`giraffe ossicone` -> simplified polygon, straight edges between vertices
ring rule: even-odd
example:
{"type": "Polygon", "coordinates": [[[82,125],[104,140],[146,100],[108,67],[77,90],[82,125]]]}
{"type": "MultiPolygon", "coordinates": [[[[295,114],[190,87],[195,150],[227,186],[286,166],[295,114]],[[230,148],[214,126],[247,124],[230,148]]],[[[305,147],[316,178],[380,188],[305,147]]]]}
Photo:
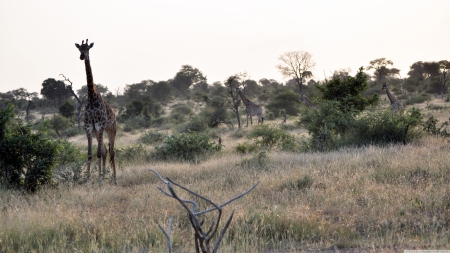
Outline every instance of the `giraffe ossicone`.
{"type": "Polygon", "coordinates": [[[75,44],[80,52],[80,60],[84,60],[86,73],[88,93],[88,100],[85,109],[85,122],[84,120],[85,130],[88,141],[88,178],[90,178],[91,171],[92,149],[92,134],[94,134],[98,142],[97,151],[99,178],[100,182],[104,178],[105,174],[106,157],[108,150],[103,141],[103,133],[106,132],[109,140],[109,147],[110,163],[113,170],[114,183],[117,184],[116,174],[114,145],[117,128],[117,123],[114,109],[103,99],[95,84],[94,84],[89,55],[89,50],[93,47],[94,43],[88,44],[88,38],[85,44],[83,40],[81,45],[75,44]],[[103,175],[102,172],[102,160],[103,162],[103,175]]]}

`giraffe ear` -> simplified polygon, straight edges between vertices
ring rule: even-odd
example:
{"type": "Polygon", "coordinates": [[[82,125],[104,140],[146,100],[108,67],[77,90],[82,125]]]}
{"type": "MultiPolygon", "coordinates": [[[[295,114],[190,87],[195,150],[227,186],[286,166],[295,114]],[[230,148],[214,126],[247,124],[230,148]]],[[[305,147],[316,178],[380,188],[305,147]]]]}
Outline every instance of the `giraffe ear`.
{"type": "Polygon", "coordinates": [[[89,47],[90,48],[92,48],[94,45],[94,43],[91,43],[89,47]]]}
{"type": "Polygon", "coordinates": [[[79,50],[80,46],[80,45],[76,43],[75,42],[75,45],[79,50]]]}

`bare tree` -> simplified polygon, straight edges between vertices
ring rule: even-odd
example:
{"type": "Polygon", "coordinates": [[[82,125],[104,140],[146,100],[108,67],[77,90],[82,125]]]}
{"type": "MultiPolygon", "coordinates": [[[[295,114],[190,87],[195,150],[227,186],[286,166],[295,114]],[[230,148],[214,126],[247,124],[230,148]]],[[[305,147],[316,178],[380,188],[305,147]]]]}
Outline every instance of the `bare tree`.
{"type": "Polygon", "coordinates": [[[284,63],[276,66],[284,77],[291,78],[295,79],[299,87],[300,94],[303,95],[303,91],[302,87],[303,83],[303,79],[309,78],[313,76],[311,71],[315,66],[315,62],[313,62],[311,54],[307,52],[303,51],[292,51],[282,54],[278,59],[284,63]]]}
{"type": "Polygon", "coordinates": [[[73,97],[77,100],[77,107],[76,105],[77,111],[76,115],[78,126],[79,131],[81,131],[82,130],[81,125],[81,119],[83,115],[81,112],[84,101],[87,95],[86,95],[80,100],[78,96],[76,94],[73,89],[73,85],[71,81],[62,74],[59,74],[64,77],[64,81],[66,81],[70,83],[70,85],[67,85],[68,88],[73,97]]]}
{"type": "MultiPolygon", "coordinates": [[[[177,200],[188,213],[189,220],[191,225],[194,230],[194,236],[196,252],[209,253],[214,253],[218,250],[220,243],[224,236],[230,224],[233,217],[234,211],[231,214],[219,234],[217,234],[220,221],[222,217],[222,208],[234,201],[244,196],[254,189],[259,183],[259,182],[254,185],[249,189],[224,203],[220,205],[203,196],[168,178],[165,180],[159,173],[152,169],[149,169],[158,176],[160,180],[166,184],[168,192],[158,186],[158,188],[161,192],[168,196],[177,200]],[[212,205],[212,208],[201,211],[197,211],[199,205],[196,201],[192,200],[183,199],[179,197],[172,185],[176,186],[196,197],[203,200],[212,205]],[[202,226],[205,225],[205,220],[200,216],[211,212],[217,212],[217,216],[205,230],[202,226]],[[215,243],[211,240],[217,237],[215,243]]],[[[158,223],[159,228],[163,231],[168,241],[169,253],[172,252],[170,229],[172,221],[171,217],[167,231],[158,223]]]]}

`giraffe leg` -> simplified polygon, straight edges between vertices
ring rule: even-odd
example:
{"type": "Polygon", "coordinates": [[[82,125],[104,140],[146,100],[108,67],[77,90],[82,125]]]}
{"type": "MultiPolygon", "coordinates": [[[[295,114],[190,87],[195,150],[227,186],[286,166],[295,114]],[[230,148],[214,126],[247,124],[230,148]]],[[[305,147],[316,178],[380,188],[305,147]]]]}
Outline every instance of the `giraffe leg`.
{"type": "MultiPolygon", "coordinates": [[[[101,182],[104,177],[105,173],[104,168],[103,169],[103,174],[102,171],[102,164],[103,156],[106,156],[106,152],[105,154],[103,154],[103,150],[107,151],[106,150],[106,147],[104,150],[103,136],[103,132],[101,129],[100,131],[96,131],[94,132],[96,136],[98,144],[97,149],[98,166],[99,172],[99,181],[101,182]]],[[[106,157],[105,158],[106,160],[106,157]]]]}
{"type": "Polygon", "coordinates": [[[88,140],[88,157],[87,174],[87,178],[89,181],[91,174],[91,170],[92,152],[92,133],[88,130],[86,130],[86,132],[88,140]]]}
{"type": "Polygon", "coordinates": [[[115,152],[114,148],[116,131],[115,129],[110,129],[112,130],[108,130],[107,133],[109,141],[109,145],[110,163],[113,170],[114,184],[117,185],[116,173],[115,160],[115,152]]]}

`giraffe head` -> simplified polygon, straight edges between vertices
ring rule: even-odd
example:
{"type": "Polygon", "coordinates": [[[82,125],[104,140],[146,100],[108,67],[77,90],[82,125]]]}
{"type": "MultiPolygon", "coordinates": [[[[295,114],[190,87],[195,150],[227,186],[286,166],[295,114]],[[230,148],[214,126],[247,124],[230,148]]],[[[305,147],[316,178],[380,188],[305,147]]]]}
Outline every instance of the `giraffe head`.
{"type": "Polygon", "coordinates": [[[300,103],[304,101],[304,95],[303,95],[298,99],[297,103],[300,103]]]}
{"type": "Polygon", "coordinates": [[[83,39],[81,46],[80,44],[75,43],[76,46],[79,50],[81,54],[80,55],[80,60],[89,59],[89,49],[93,47],[94,43],[88,44],[88,39],[86,39],[86,43],[85,44],[83,39]]]}
{"type": "Polygon", "coordinates": [[[388,88],[388,86],[389,84],[385,82],[382,87],[382,90],[387,90],[388,88]]]}

